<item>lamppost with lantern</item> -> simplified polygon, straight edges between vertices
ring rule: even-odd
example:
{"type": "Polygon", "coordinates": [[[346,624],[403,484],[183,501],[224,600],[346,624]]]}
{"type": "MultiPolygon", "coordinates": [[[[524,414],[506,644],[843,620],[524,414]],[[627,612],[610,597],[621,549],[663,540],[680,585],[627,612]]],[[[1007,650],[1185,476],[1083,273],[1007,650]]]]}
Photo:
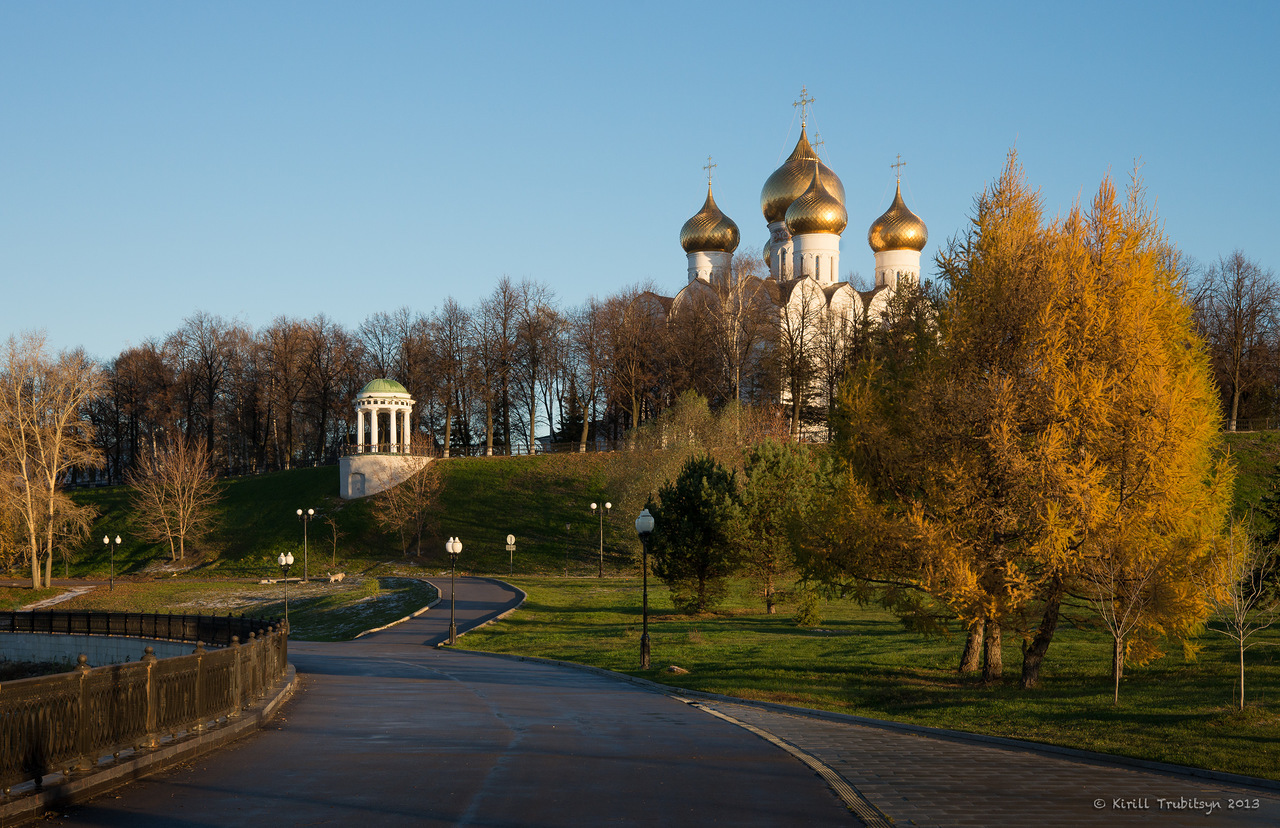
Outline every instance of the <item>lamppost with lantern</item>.
{"type": "Polygon", "coordinates": [[[108,546],[111,554],[110,563],[109,591],[113,591],[114,587],[114,554],[122,542],[121,536],[117,534],[114,540],[114,545],[110,536],[104,536],[103,540],[104,544],[108,546]]]}
{"type": "Polygon", "coordinates": [[[647,556],[651,532],[654,527],[654,518],[646,507],[635,521],[636,530],[642,543],[642,561],[643,583],[642,615],[641,658],[641,668],[647,670],[650,666],[650,645],[647,622],[647,556]]]}
{"type": "Polygon", "coordinates": [[[449,638],[448,643],[452,645],[456,644],[456,623],[455,618],[456,596],[456,564],[462,549],[462,543],[457,537],[451,537],[445,545],[451,561],[451,596],[449,638]]]}
{"type": "Polygon", "coordinates": [[[308,543],[307,540],[307,525],[311,519],[315,518],[315,510],[310,508],[305,510],[297,508],[296,513],[303,524],[304,532],[304,567],[303,582],[308,581],[307,550],[308,543]]]}
{"type": "Polygon", "coordinates": [[[594,502],[590,504],[593,515],[599,513],[599,566],[598,577],[603,579],[603,521],[605,517],[609,512],[611,508],[611,502],[605,502],[602,510],[598,510],[598,504],[594,502]]]}
{"type": "Polygon", "coordinates": [[[278,557],[278,562],[283,572],[285,617],[285,625],[287,630],[289,625],[288,614],[288,597],[287,593],[288,573],[295,560],[291,552],[282,552],[278,557]]]}

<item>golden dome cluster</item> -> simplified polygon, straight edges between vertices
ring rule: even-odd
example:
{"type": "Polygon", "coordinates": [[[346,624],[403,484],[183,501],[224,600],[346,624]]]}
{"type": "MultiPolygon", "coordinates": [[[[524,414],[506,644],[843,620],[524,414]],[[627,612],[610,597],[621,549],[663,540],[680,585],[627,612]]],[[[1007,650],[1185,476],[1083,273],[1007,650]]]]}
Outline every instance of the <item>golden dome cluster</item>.
{"type": "Polygon", "coordinates": [[[813,162],[811,169],[811,181],[808,187],[800,197],[796,198],[785,211],[785,221],[788,232],[794,236],[815,233],[826,233],[840,235],[848,224],[848,216],[842,198],[838,198],[825,186],[825,179],[817,162],[813,162]]]}
{"type": "Polygon", "coordinates": [[[819,159],[808,140],[804,125],[800,137],[794,150],[785,162],[766,179],[761,194],[761,208],[767,223],[784,220],[791,204],[803,195],[809,187],[813,178],[813,168],[816,163],[828,192],[838,200],[843,209],[845,201],[845,190],[838,176],[819,159]]]}
{"type": "Polygon", "coordinates": [[[908,249],[921,251],[927,243],[928,237],[926,224],[906,206],[902,198],[899,183],[893,202],[887,211],[874,221],[868,230],[868,243],[874,252],[908,249]]]}
{"type": "Polygon", "coordinates": [[[700,211],[685,222],[680,233],[680,242],[686,253],[717,251],[731,253],[737,248],[740,240],[740,232],[738,226],[716,206],[713,196],[709,183],[707,197],[700,211]]]}

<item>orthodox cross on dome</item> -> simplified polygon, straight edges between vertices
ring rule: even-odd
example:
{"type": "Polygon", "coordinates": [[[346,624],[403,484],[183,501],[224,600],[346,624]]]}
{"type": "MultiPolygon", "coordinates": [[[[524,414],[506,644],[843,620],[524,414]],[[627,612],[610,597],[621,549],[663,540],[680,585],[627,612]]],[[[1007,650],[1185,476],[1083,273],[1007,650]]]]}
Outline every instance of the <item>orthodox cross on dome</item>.
{"type": "Polygon", "coordinates": [[[712,157],[709,155],[707,159],[707,164],[703,166],[703,169],[707,171],[708,184],[710,187],[712,180],[712,170],[719,165],[712,163],[712,157]]]}
{"type": "Polygon", "coordinates": [[[824,142],[819,131],[815,131],[814,140],[811,145],[815,152],[816,153],[824,144],[824,142]]]}
{"type": "Polygon", "coordinates": [[[802,124],[803,128],[807,122],[809,104],[813,103],[816,99],[808,95],[806,86],[802,86],[801,97],[793,103],[793,106],[797,106],[801,108],[802,124]]]}
{"type": "Polygon", "coordinates": [[[906,162],[901,162],[901,155],[897,153],[897,162],[890,166],[895,169],[896,177],[897,177],[897,181],[899,184],[901,179],[900,168],[906,165],[906,162]]]}

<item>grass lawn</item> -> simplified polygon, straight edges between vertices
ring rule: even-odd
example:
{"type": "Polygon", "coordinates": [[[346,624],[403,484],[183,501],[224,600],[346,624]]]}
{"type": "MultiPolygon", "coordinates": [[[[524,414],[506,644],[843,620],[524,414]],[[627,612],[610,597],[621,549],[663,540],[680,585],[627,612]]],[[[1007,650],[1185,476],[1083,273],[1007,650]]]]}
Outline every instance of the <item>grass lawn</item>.
{"type": "Polygon", "coordinates": [[[65,591],[62,587],[56,587],[34,590],[26,588],[0,587],[0,611],[16,611],[29,604],[53,597],[65,591]]]}
{"type": "MultiPolygon", "coordinates": [[[[437,568],[449,567],[443,540],[454,535],[464,540],[463,567],[466,571],[506,575],[513,566],[515,572],[550,574],[595,572],[598,567],[601,525],[589,508],[590,502],[612,500],[615,507],[603,526],[604,567],[613,572],[628,568],[639,549],[631,523],[641,507],[622,504],[604,483],[608,454],[544,454],[531,457],[454,458],[440,463],[444,481],[436,532],[423,538],[421,558],[413,547],[406,558],[395,535],[378,529],[371,498],[345,502],[338,498],[338,467],[330,466],[292,470],[221,480],[222,499],[217,509],[217,529],[201,542],[189,547],[187,560],[173,563],[168,546],[142,540],[127,486],[74,490],[75,501],[95,505],[100,512],[88,539],[73,550],[70,561],[56,560],[55,577],[107,578],[111,556],[101,537],[119,534],[125,539],[115,558],[116,576],[168,577],[171,573],[200,578],[262,578],[278,576],[277,556],[292,551],[300,573],[303,554],[303,528],[294,511],[314,507],[318,517],[308,525],[309,573],[364,573],[385,562],[409,561],[437,568]],[[517,537],[514,555],[504,548],[507,533],[517,537]],[[333,529],[324,519],[333,516],[339,533],[335,544],[333,529]]],[[[25,577],[24,571],[16,567],[10,576],[25,577]]]]}
{"type": "MultiPolygon", "coordinates": [[[[910,633],[887,611],[840,601],[824,602],[821,629],[796,628],[786,605],[774,617],[763,614],[759,601],[739,582],[720,613],[697,617],[675,615],[664,586],[650,582],[651,671],[639,670],[640,582],[636,579],[518,577],[511,580],[530,595],[526,605],[503,622],[465,635],[461,647],[566,660],[620,671],[674,686],[931,726],[1029,740],[1280,780],[1280,654],[1274,646],[1261,646],[1247,653],[1246,710],[1234,707],[1235,654],[1228,639],[1206,632],[1198,661],[1187,663],[1176,653],[1143,668],[1130,667],[1121,686],[1119,708],[1111,706],[1110,638],[1092,630],[1060,629],[1046,661],[1041,688],[1019,691],[1020,650],[1016,640],[1005,640],[1007,682],[989,686],[954,672],[963,642],[910,633]],[[690,670],[686,676],[661,672],[670,664],[690,670]]],[[[1266,640],[1280,643],[1280,632],[1272,631],[1266,640]]]]}
{"type": "MultiPolygon", "coordinates": [[[[314,580],[307,583],[291,582],[288,587],[291,639],[321,641],[347,640],[364,631],[391,623],[424,607],[437,596],[434,588],[420,580],[397,577],[351,577],[338,584],[314,580]]],[[[101,587],[56,606],[55,610],[90,610],[215,615],[233,614],[270,619],[284,617],[284,585],[241,581],[200,581],[191,579],[173,578],[167,580],[117,583],[113,592],[101,587]]]]}

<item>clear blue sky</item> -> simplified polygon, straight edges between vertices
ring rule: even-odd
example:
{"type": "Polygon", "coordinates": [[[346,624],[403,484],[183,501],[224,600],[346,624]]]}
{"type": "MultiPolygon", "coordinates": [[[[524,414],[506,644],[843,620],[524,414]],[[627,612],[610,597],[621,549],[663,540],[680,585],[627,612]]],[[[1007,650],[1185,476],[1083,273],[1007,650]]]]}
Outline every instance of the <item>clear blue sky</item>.
{"type": "Polygon", "coordinates": [[[1280,270],[1277,154],[1280,4],[1255,3],[616,3],[0,2],[0,335],[44,327],[55,347],[83,346],[100,358],[173,330],[198,309],[260,327],[276,317],[326,314],[347,326],[402,305],[429,312],[449,295],[471,305],[503,274],[546,282],[567,305],[649,279],[671,294],[686,281],[679,226],[702,205],[705,156],[714,156],[716,201],[742,228],[743,244],[759,248],[767,236],[758,201],[761,185],[794,145],[799,124],[792,104],[804,84],[816,98],[809,123],[824,139],[823,155],[845,183],[850,220],[842,245],[842,270],[872,271],[864,230],[890,203],[895,154],[904,158],[904,196],[931,230],[925,260],[964,225],[975,194],[990,182],[1013,144],[1053,213],[1092,193],[1108,171],[1123,181],[1137,158],[1171,240],[1202,262],[1239,248],[1267,268],[1280,270]]]}

